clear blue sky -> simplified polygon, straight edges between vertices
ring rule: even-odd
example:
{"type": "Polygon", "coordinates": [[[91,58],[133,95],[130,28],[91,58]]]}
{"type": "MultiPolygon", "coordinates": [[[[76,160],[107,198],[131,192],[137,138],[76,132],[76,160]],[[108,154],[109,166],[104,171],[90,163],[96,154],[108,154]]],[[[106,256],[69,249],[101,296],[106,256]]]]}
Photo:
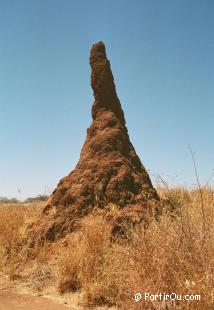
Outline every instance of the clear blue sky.
{"type": "Polygon", "coordinates": [[[31,196],[47,193],[55,187],[60,178],[68,174],[75,166],[91,120],[90,110],[93,99],[90,83],[89,51],[92,44],[100,40],[105,42],[108,56],[110,60],[118,92],[125,114],[131,140],[145,167],[151,171],[153,181],[158,174],[169,180],[186,185],[191,185],[196,182],[188,144],[194,149],[201,182],[205,182],[214,169],[214,60],[214,0],[143,0],[135,1],[113,0],[109,1],[35,0],[0,0],[0,141],[1,145],[0,160],[0,196],[25,198],[31,196]]]}

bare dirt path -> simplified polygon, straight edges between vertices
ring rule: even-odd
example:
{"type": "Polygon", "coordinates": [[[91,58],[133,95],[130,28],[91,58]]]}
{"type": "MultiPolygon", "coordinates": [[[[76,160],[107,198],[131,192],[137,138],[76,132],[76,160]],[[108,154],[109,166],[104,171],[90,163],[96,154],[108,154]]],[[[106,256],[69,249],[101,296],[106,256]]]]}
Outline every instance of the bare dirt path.
{"type": "Polygon", "coordinates": [[[75,310],[75,308],[68,307],[64,305],[54,303],[53,301],[47,298],[43,297],[33,296],[25,294],[20,294],[15,291],[16,290],[10,289],[0,289],[0,310],[66,310],[70,309],[71,310],[75,310]]]}
{"type": "Polygon", "coordinates": [[[70,304],[63,304],[65,300],[51,296],[44,297],[34,295],[25,289],[20,285],[18,285],[14,282],[10,282],[7,276],[0,276],[0,310],[77,310],[82,308],[70,304]]]}

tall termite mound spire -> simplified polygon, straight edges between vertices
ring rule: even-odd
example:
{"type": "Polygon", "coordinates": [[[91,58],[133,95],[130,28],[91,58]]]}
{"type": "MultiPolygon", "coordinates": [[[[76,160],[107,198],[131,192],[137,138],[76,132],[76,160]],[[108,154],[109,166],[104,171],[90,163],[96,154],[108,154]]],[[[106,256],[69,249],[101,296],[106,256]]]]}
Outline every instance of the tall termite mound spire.
{"type": "Polygon", "coordinates": [[[94,120],[102,111],[110,110],[115,113],[117,117],[124,126],[125,124],[124,114],[122,110],[121,105],[117,96],[115,87],[114,80],[111,70],[110,63],[106,56],[105,47],[102,41],[92,46],[90,55],[91,75],[91,86],[93,90],[95,101],[92,110],[92,115],[94,120]]]}
{"type": "Polygon", "coordinates": [[[79,161],[73,171],[67,176],[61,180],[49,199],[44,209],[43,216],[43,235],[43,239],[53,240],[64,235],[74,229],[77,221],[81,218],[96,210],[108,210],[109,206],[113,204],[118,207],[118,212],[122,212],[123,216],[131,212],[137,213],[137,220],[141,221],[145,213],[152,209],[159,199],[156,191],[153,187],[148,174],[141,162],[130,142],[123,112],[119,99],[118,99],[109,61],[106,56],[105,47],[101,41],[92,46],[90,55],[91,75],[91,84],[93,91],[95,100],[92,107],[92,115],[93,121],[90,127],[87,131],[87,137],[81,152],[79,161]]]}

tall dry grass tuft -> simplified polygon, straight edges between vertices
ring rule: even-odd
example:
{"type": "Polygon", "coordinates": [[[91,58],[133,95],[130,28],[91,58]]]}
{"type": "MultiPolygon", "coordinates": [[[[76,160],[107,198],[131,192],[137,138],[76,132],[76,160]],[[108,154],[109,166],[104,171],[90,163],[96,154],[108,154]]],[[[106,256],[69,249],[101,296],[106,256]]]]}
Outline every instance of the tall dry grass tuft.
{"type": "Polygon", "coordinates": [[[20,244],[24,236],[26,227],[29,224],[34,221],[41,208],[42,203],[32,204],[28,204],[16,203],[14,204],[0,204],[0,270],[3,270],[12,278],[16,276],[16,271],[17,265],[20,261],[17,261],[17,256],[19,249],[20,244]]]}
{"type": "Polygon", "coordinates": [[[75,291],[81,288],[86,292],[89,292],[89,288],[97,281],[99,277],[100,269],[103,265],[104,256],[106,255],[110,245],[110,226],[100,218],[91,216],[82,223],[83,228],[82,231],[75,234],[69,239],[68,246],[58,249],[59,261],[57,271],[58,287],[60,292],[63,293],[70,290],[75,291]]]}

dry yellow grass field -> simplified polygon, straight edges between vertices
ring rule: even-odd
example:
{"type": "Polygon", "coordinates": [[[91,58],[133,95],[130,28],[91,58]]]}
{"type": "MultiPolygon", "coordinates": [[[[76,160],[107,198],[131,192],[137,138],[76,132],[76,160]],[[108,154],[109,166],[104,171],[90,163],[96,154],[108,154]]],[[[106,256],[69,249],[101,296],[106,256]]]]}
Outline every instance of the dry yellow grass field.
{"type": "MultiPolygon", "coordinates": [[[[170,189],[158,188],[159,195],[166,200],[166,205],[159,221],[152,221],[146,231],[143,226],[132,230],[127,230],[127,239],[111,241],[111,230],[108,224],[102,217],[92,216],[85,220],[81,230],[68,236],[54,244],[46,244],[41,248],[29,249],[22,242],[25,236],[27,227],[39,215],[43,203],[25,204],[4,204],[0,206],[0,268],[2,275],[8,275],[10,279],[27,283],[37,290],[42,292],[48,288],[57,290],[59,294],[79,294],[82,305],[87,309],[97,306],[113,307],[117,309],[187,309],[214,310],[214,192],[212,188],[202,188],[201,192],[196,189],[190,190],[180,187],[170,189]],[[138,291],[144,296],[145,291],[152,294],[163,293],[175,293],[183,296],[196,294],[201,296],[201,301],[178,301],[142,300],[138,302],[134,301],[134,296],[138,291]]],[[[113,212],[117,212],[116,206],[112,206],[113,212]]]]}

